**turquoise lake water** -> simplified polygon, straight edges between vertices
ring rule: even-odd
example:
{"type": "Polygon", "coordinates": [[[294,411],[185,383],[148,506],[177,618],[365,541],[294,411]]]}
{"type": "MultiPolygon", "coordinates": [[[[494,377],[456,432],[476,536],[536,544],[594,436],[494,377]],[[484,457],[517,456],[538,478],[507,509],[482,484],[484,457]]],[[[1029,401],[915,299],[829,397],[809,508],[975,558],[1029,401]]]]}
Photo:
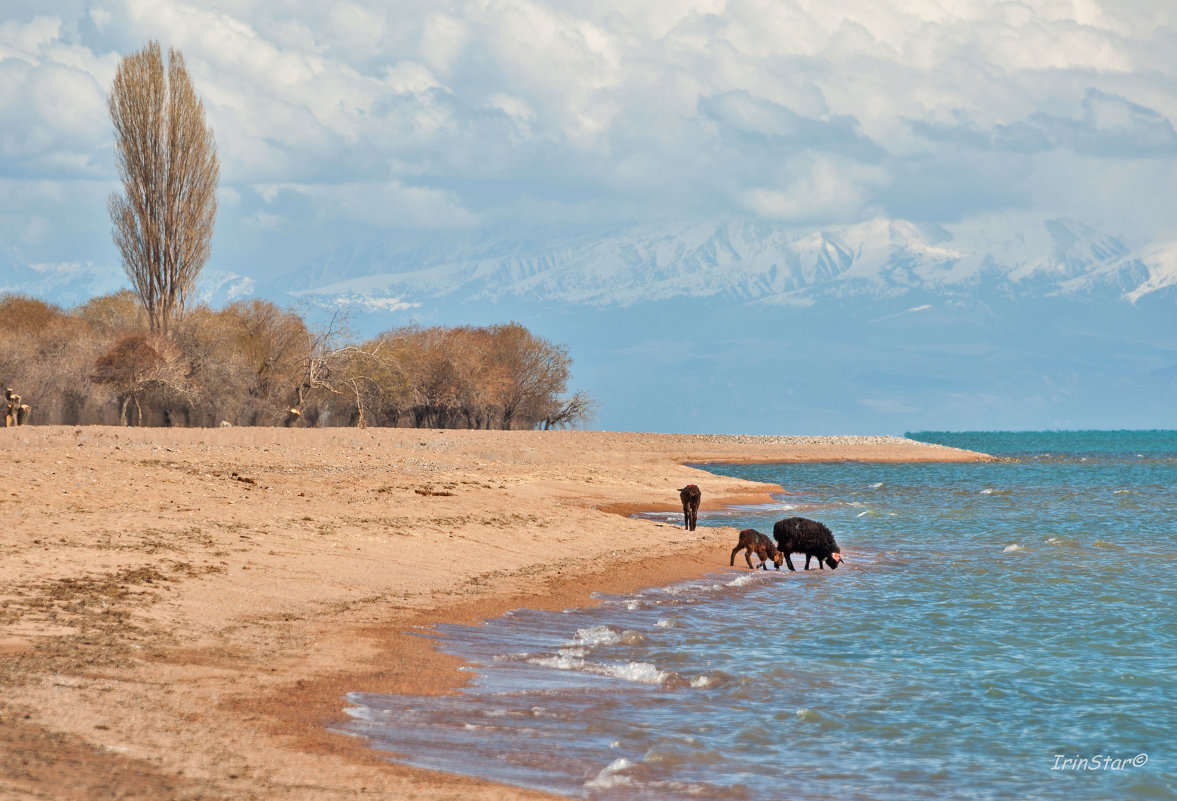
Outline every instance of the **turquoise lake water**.
{"type": "Polygon", "coordinates": [[[1173,799],[1177,791],[1177,432],[922,433],[908,436],[1016,459],[996,463],[904,465],[843,463],[707,467],[713,472],[780,484],[788,490],[776,506],[701,516],[700,525],[751,526],[771,535],[774,520],[797,515],[824,521],[833,531],[848,562],[841,569],[793,572],[728,570],[728,549],[718,554],[715,575],[624,596],[605,596],[600,607],[552,612],[520,610],[476,626],[439,626],[439,647],[471,663],[474,681],[459,695],[433,699],[352,693],[348,730],[404,762],[592,799],[1173,799]]]}

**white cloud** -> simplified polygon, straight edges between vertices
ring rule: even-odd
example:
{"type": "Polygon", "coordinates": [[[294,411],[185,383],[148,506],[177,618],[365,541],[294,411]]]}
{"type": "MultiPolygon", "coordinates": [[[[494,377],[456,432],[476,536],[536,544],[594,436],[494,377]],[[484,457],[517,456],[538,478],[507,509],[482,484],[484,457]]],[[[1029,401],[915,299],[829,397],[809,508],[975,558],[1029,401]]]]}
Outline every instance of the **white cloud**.
{"type": "Polygon", "coordinates": [[[298,186],[303,205],[265,209],[264,228],[300,227],[300,214],[380,227],[467,225],[504,220],[741,213],[816,223],[894,212],[943,223],[978,214],[1082,214],[1092,224],[1120,222],[1142,207],[1133,235],[1172,241],[1177,224],[1153,209],[1173,208],[1174,137],[1177,6],[1140,0],[958,0],[841,0],[826,3],[750,0],[573,0],[404,0],[395,4],[366,0],[264,2],[260,0],[41,0],[34,9],[0,23],[0,165],[9,174],[114,179],[104,97],[120,55],[153,39],[183,51],[217,139],[223,182],[242,195],[244,216],[265,186],[298,186]]]}
{"type": "MultiPolygon", "coordinates": [[[[477,224],[478,218],[460,205],[458,199],[448,192],[428,188],[405,185],[397,181],[355,183],[262,185],[259,192],[268,204],[280,207],[284,199],[293,194],[308,199],[318,217],[362,222],[385,228],[439,228],[471,226],[477,224]]],[[[271,214],[266,216],[272,223],[277,217],[271,214]]]]}
{"type": "Polygon", "coordinates": [[[808,171],[783,189],[756,187],[749,189],[744,196],[747,208],[760,216],[793,223],[804,223],[822,220],[850,221],[871,215],[870,208],[873,194],[886,177],[881,170],[862,167],[848,169],[832,159],[820,158],[810,164],[808,171]]]}
{"type": "Polygon", "coordinates": [[[112,13],[107,9],[103,8],[91,8],[88,13],[90,19],[99,31],[109,25],[113,17],[112,13]]]}
{"type": "Polygon", "coordinates": [[[425,61],[441,74],[449,74],[459,56],[466,47],[469,36],[469,27],[464,21],[444,14],[433,14],[424,21],[421,36],[421,53],[425,61]]]}
{"type": "Polygon", "coordinates": [[[284,229],[288,229],[292,222],[289,218],[281,215],[272,214],[264,212],[259,212],[245,219],[245,223],[247,227],[256,231],[266,233],[279,232],[284,229]]]}
{"type": "Polygon", "coordinates": [[[26,23],[22,23],[12,20],[0,24],[0,61],[9,58],[16,58],[36,63],[43,47],[54,42],[59,38],[62,21],[59,17],[39,16],[26,23]]]}
{"type": "Polygon", "coordinates": [[[330,38],[335,48],[342,51],[373,49],[377,47],[384,37],[384,11],[378,8],[368,9],[357,2],[336,2],[329,11],[330,25],[330,38]]]}
{"type": "Polygon", "coordinates": [[[385,69],[385,85],[392,91],[398,94],[418,94],[442,87],[431,71],[423,65],[411,62],[400,62],[385,69]]]}

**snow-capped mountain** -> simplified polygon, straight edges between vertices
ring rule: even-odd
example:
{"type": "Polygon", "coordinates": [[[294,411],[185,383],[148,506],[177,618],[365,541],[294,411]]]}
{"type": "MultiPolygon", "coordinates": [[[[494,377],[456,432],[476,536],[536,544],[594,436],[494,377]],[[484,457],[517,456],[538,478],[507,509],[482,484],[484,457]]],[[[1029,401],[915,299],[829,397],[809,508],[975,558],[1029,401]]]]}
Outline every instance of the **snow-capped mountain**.
{"type": "MultiPolygon", "coordinates": [[[[117,292],[130,287],[131,282],[119,265],[98,265],[92,262],[66,262],[29,265],[14,262],[0,267],[0,294],[8,293],[30,295],[66,308],[70,308],[84,303],[92,298],[117,292]]],[[[252,278],[223,270],[204,270],[198,277],[194,299],[216,308],[233,301],[256,295],[256,281],[252,278]]]]}
{"type": "MultiPolygon", "coordinates": [[[[436,239],[407,245],[385,240],[362,247],[341,247],[281,275],[244,275],[221,269],[206,269],[200,276],[195,297],[214,306],[257,294],[281,303],[298,300],[324,306],[351,306],[372,311],[402,312],[462,302],[506,301],[551,303],[614,309],[677,298],[706,299],[717,302],[807,306],[834,298],[899,297],[909,293],[975,297],[979,292],[1006,297],[1094,296],[1133,304],[1148,296],[1171,293],[1177,284],[1177,243],[1158,243],[1132,251],[1117,238],[1073,220],[1049,220],[1006,237],[973,227],[922,225],[900,220],[876,219],[858,224],[803,231],[758,221],[648,225],[608,231],[590,230],[436,239]]],[[[83,263],[32,265],[13,263],[0,269],[0,292],[23,292],[69,307],[129,285],[120,268],[83,263]]]]}
{"type": "Polygon", "coordinates": [[[204,270],[198,278],[196,295],[199,300],[215,308],[227,303],[247,298],[256,294],[256,283],[254,279],[231,272],[220,270],[204,270]]]}
{"type": "Polygon", "coordinates": [[[525,239],[463,242],[440,247],[399,250],[385,243],[362,249],[338,251],[316,264],[291,294],[320,302],[342,298],[374,308],[404,308],[441,299],[551,301],[600,307],[619,307],[680,297],[806,305],[834,296],[898,296],[915,290],[940,294],[974,293],[980,285],[1010,297],[1102,293],[1131,303],[1177,284],[1177,244],[1155,245],[1133,253],[1116,238],[1072,220],[1052,220],[1008,238],[990,241],[977,231],[878,219],[854,225],[804,232],[760,222],[646,226],[600,235],[545,240],[525,239]]]}
{"type": "Polygon", "coordinates": [[[120,268],[106,268],[90,262],[73,262],[37,264],[25,264],[11,259],[8,264],[0,266],[0,294],[21,294],[36,297],[67,308],[84,303],[91,298],[115,292],[129,285],[126,277],[120,268]]]}

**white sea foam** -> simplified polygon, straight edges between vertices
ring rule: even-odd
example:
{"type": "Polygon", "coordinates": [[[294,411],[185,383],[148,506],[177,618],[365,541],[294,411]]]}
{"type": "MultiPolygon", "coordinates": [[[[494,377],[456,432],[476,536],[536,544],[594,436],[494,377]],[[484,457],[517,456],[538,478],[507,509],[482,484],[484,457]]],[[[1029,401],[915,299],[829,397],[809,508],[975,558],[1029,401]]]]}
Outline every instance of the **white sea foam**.
{"type": "Polygon", "coordinates": [[[884,486],[884,482],[876,482],[874,483],[869,485],[869,488],[873,488],[875,489],[880,488],[884,486]]]}
{"type": "Polygon", "coordinates": [[[1019,544],[1014,543],[1007,546],[1003,549],[1003,553],[1007,553],[1026,550],[1019,544]]]}
{"type": "Polygon", "coordinates": [[[593,666],[593,670],[617,678],[647,684],[663,684],[671,678],[671,674],[658,668],[654,664],[643,662],[631,662],[619,664],[606,664],[593,666]]]}
{"type": "Polygon", "coordinates": [[[531,655],[527,652],[514,652],[510,653],[496,654],[491,657],[492,662],[503,663],[516,662],[521,660],[525,660],[531,655]]]}
{"type": "Polygon", "coordinates": [[[661,593],[672,596],[676,596],[710,588],[710,583],[703,583],[696,581],[685,581],[678,583],[669,585],[659,589],[661,593]]]}
{"type": "Polygon", "coordinates": [[[657,620],[656,627],[661,628],[672,628],[676,625],[676,621],[673,619],[665,618],[657,620]]]}
{"type": "Polygon", "coordinates": [[[633,779],[622,772],[634,765],[629,760],[622,758],[617,758],[598,773],[596,777],[585,782],[585,786],[590,788],[601,789],[625,786],[631,786],[635,783],[633,779]]]}
{"type": "Polygon", "coordinates": [[[530,663],[546,667],[554,668],[560,670],[584,670],[588,664],[582,656],[578,656],[568,653],[562,653],[556,656],[544,657],[535,657],[528,660],[530,663]]]}
{"type": "Polygon", "coordinates": [[[988,495],[992,495],[995,491],[991,488],[987,488],[982,490],[981,490],[979,494],[988,495]]]}
{"type": "Polygon", "coordinates": [[[374,710],[369,707],[363,706],[350,706],[343,709],[344,713],[352,718],[363,721],[373,721],[376,717],[374,710]]]}
{"type": "Polygon", "coordinates": [[[705,676],[700,676],[694,679],[690,682],[690,687],[697,689],[705,689],[713,686],[716,682],[713,677],[704,675],[705,676]]]}
{"type": "Polygon", "coordinates": [[[639,645],[646,642],[646,636],[640,632],[627,629],[621,633],[619,642],[623,645],[639,645]]]}
{"type": "Polygon", "coordinates": [[[605,645],[617,644],[621,639],[621,634],[613,629],[605,625],[598,625],[592,627],[578,629],[575,636],[567,645],[574,647],[586,647],[590,648],[605,645]]]}
{"type": "Polygon", "coordinates": [[[781,502],[782,503],[760,504],[732,505],[721,511],[714,511],[709,513],[709,517],[744,517],[750,513],[757,514],[772,512],[792,511],[802,508],[798,505],[781,502]]]}
{"type": "Polygon", "coordinates": [[[536,657],[528,660],[530,663],[559,670],[576,671],[601,675],[644,684],[666,684],[674,675],[662,670],[650,663],[642,662],[603,663],[589,661],[578,655],[562,652],[556,656],[536,657]]]}

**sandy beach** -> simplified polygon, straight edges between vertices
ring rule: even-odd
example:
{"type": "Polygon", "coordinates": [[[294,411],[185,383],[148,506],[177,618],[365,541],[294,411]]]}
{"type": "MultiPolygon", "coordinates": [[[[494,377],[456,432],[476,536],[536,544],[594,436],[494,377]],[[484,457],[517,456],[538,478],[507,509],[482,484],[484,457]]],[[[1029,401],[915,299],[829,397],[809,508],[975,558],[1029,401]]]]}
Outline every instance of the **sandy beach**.
{"type": "Polygon", "coordinates": [[[460,686],[464,673],[416,632],[438,622],[473,622],[517,607],[564,608],[591,603],[595,592],[620,592],[726,570],[735,530],[707,526],[690,533],[677,524],[630,517],[635,511],[679,511],[677,488],[694,482],[704,490],[704,510],[768,501],[783,488],[716,476],[688,465],[708,462],[869,461],[972,461],[982,455],[889,437],[763,437],[566,432],[375,429],[151,429],[26,427],[0,430],[0,683],[0,799],[536,799],[554,796],[393,764],[358,740],[331,732],[348,692],[447,693],[460,686]]]}

